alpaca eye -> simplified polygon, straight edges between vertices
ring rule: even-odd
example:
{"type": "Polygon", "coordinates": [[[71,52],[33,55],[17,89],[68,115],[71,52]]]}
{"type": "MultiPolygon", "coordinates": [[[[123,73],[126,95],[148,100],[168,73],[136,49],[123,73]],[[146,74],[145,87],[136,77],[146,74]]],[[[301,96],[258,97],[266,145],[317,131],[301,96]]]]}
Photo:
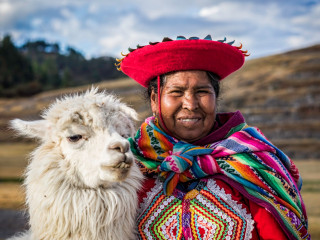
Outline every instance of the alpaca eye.
{"type": "Polygon", "coordinates": [[[77,142],[82,139],[82,135],[75,135],[67,137],[68,141],[73,142],[77,142]]]}
{"type": "Polygon", "coordinates": [[[130,136],[130,134],[126,133],[121,133],[121,135],[120,133],[121,137],[125,138],[129,138],[130,136]]]}

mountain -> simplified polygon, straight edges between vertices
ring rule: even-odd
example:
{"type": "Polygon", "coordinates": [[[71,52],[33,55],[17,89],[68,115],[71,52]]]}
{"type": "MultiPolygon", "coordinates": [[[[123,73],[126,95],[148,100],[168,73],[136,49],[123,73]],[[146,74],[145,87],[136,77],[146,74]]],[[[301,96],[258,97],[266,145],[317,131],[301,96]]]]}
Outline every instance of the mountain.
{"type": "Polygon", "coordinates": [[[314,46],[285,53],[247,61],[242,69],[225,79],[222,85],[222,98],[220,101],[220,110],[228,112],[237,109],[241,110],[245,117],[248,124],[259,127],[268,138],[288,155],[293,158],[298,159],[320,159],[320,45],[314,46]]]}
{"type": "Polygon", "coordinates": [[[16,47],[12,41],[10,36],[5,36],[0,42],[0,97],[12,98],[19,97],[29,97],[41,92],[56,89],[79,86],[87,84],[99,82],[104,80],[124,77],[123,73],[118,71],[115,67],[116,59],[112,57],[102,57],[87,59],[78,51],[71,47],[67,47],[66,51],[62,51],[58,43],[48,43],[42,40],[27,42],[20,47],[16,47]]]}
{"type": "Polygon", "coordinates": [[[136,82],[128,78],[123,78],[121,79],[112,79],[98,83],[76,87],[54,90],[43,92],[27,98],[17,98],[13,99],[4,98],[0,98],[0,143],[18,141],[27,141],[26,139],[20,138],[16,138],[13,133],[13,132],[8,129],[8,121],[15,118],[19,118],[27,120],[36,120],[49,104],[55,101],[55,99],[78,92],[84,92],[93,86],[113,94],[119,97],[130,106],[134,108],[140,114],[141,121],[150,114],[149,106],[145,101],[143,88],[136,82]]]}
{"type": "MultiPolygon", "coordinates": [[[[219,102],[218,111],[225,112],[240,110],[245,117],[249,125],[259,127],[266,136],[271,141],[293,159],[320,159],[320,44],[312,47],[257,59],[248,60],[242,69],[222,81],[222,92],[219,102]]],[[[0,99],[0,142],[13,141],[12,133],[6,130],[8,120],[17,117],[25,119],[34,119],[38,117],[40,111],[56,98],[68,93],[88,89],[91,85],[44,92],[28,98],[6,99],[0,99]]],[[[114,93],[136,109],[141,114],[141,121],[150,114],[149,104],[143,97],[142,89],[137,83],[127,78],[110,80],[96,84],[101,88],[114,93]]]]}

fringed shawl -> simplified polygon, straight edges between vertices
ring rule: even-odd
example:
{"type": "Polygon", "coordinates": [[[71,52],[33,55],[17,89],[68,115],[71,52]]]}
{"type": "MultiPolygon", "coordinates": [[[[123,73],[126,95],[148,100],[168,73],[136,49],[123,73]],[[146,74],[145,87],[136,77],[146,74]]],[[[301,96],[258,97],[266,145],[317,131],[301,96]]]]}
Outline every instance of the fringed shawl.
{"type": "Polygon", "coordinates": [[[167,134],[154,122],[154,118],[150,117],[142,124],[135,137],[130,139],[131,149],[135,155],[139,166],[145,175],[158,175],[163,184],[164,193],[170,196],[179,182],[187,182],[191,180],[204,178],[210,176],[215,176],[221,179],[226,180],[246,197],[269,210],[280,224],[290,239],[306,239],[311,238],[307,231],[307,216],[300,192],[302,182],[298,171],[293,162],[281,151],[268,141],[258,128],[249,127],[243,122],[231,128],[221,140],[202,146],[198,146],[175,139],[167,134]]]}

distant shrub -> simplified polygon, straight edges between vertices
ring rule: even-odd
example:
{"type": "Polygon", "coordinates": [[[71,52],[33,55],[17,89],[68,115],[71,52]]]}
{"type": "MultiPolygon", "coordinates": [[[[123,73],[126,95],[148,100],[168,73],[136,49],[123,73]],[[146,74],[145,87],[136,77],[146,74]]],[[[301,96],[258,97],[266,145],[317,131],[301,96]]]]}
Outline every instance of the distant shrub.
{"type": "Polygon", "coordinates": [[[103,80],[114,79],[124,76],[123,73],[118,71],[114,65],[115,59],[111,57],[105,57],[93,58],[88,60],[78,51],[71,47],[67,48],[66,52],[62,53],[58,43],[51,44],[42,40],[30,41],[17,48],[13,43],[10,36],[5,36],[0,42],[0,97],[19,97],[30,96],[45,90],[76,86],[99,82],[103,80]]]}

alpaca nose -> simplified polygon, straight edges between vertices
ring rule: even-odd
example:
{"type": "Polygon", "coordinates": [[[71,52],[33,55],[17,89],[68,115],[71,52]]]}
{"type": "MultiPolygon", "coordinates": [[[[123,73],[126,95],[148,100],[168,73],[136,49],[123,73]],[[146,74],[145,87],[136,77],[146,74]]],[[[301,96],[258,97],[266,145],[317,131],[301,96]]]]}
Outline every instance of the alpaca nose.
{"type": "Polygon", "coordinates": [[[123,153],[125,153],[129,151],[129,142],[125,140],[122,141],[118,140],[113,142],[109,145],[109,149],[117,151],[123,153]]]}

